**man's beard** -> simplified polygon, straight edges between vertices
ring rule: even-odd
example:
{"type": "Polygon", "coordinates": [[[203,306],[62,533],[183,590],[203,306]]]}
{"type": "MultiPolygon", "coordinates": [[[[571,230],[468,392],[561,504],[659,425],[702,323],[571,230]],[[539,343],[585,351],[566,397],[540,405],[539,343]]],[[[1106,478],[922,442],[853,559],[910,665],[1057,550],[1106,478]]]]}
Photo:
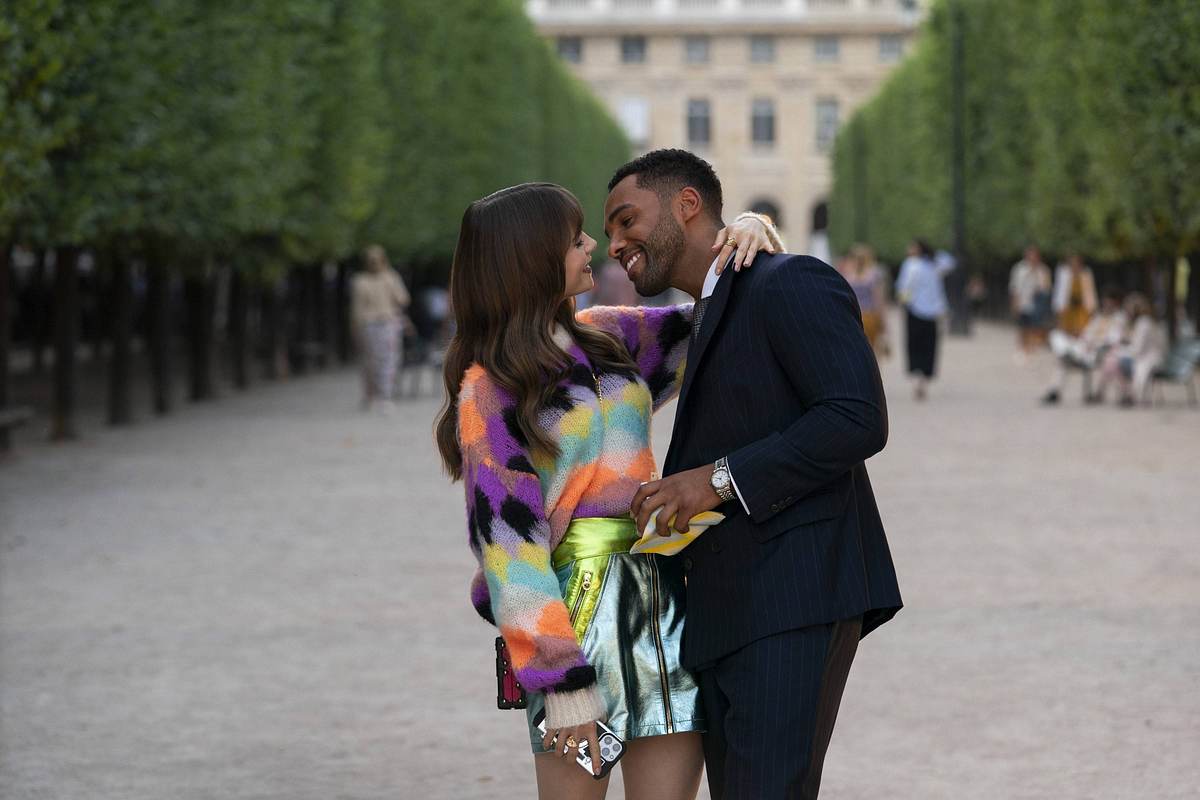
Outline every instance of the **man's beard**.
{"type": "Polygon", "coordinates": [[[669,213],[663,213],[655,227],[648,235],[643,245],[646,262],[638,278],[634,280],[635,288],[640,295],[648,297],[660,294],[670,287],[670,275],[683,254],[685,247],[684,230],[669,213]]]}

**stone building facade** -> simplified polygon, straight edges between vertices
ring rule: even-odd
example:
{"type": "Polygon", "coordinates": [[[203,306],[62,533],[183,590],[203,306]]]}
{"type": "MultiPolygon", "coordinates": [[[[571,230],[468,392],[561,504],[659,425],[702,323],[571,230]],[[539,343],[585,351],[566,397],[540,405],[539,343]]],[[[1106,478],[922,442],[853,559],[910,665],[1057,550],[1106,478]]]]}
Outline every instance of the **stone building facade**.
{"type": "Polygon", "coordinates": [[[559,54],[612,110],[639,151],[668,147],[691,149],[713,163],[723,182],[727,209],[753,208],[773,215],[788,238],[789,249],[828,257],[823,242],[825,200],[831,184],[831,146],[839,125],[874,93],[908,48],[921,17],[920,4],[911,0],[527,0],[528,13],[559,54]]]}

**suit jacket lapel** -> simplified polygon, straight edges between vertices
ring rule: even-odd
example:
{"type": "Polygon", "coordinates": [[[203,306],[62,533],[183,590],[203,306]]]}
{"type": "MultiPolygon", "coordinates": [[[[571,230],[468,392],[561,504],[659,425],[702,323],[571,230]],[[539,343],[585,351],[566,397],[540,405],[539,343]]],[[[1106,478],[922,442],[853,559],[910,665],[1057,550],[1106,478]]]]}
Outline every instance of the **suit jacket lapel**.
{"type": "Polygon", "coordinates": [[[676,442],[680,441],[681,423],[685,415],[686,401],[697,371],[727,305],[735,272],[732,268],[727,268],[723,272],[712,294],[697,338],[690,346],[687,356],[687,362],[678,402],[671,443],[664,469],[669,469],[672,465],[672,457],[676,451],[676,442]]]}

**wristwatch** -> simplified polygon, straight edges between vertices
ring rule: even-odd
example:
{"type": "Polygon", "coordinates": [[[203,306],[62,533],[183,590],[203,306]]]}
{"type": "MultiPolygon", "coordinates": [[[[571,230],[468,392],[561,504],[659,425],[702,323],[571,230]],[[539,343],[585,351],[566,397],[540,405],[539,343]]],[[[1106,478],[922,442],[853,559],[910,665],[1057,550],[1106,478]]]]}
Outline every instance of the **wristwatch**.
{"type": "Polygon", "coordinates": [[[733,500],[735,496],[732,480],[726,457],[722,457],[715,462],[714,469],[710,479],[711,486],[723,502],[727,502],[733,500]]]}

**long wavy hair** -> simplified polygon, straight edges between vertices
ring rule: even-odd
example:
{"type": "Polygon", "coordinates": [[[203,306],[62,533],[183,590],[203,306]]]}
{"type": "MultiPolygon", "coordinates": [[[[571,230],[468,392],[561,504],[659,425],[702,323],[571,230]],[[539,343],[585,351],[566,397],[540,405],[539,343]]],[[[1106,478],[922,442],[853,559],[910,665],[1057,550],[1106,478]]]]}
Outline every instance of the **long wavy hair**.
{"type": "Polygon", "coordinates": [[[583,211],[574,194],[552,183],[526,183],[496,192],[471,204],[464,214],[451,270],[450,291],[457,330],[446,351],[443,374],[446,398],[436,423],[435,437],[446,470],[455,481],[462,477],[462,458],[457,433],[459,392],[466,370],[475,362],[516,399],[516,423],[531,449],[557,456],[559,448],[537,422],[538,411],[547,405],[572,361],[551,339],[555,324],[565,329],[598,371],[627,373],[635,366],[624,344],[617,337],[576,321],[574,300],[566,297],[565,256],[583,230],[583,211]]]}

